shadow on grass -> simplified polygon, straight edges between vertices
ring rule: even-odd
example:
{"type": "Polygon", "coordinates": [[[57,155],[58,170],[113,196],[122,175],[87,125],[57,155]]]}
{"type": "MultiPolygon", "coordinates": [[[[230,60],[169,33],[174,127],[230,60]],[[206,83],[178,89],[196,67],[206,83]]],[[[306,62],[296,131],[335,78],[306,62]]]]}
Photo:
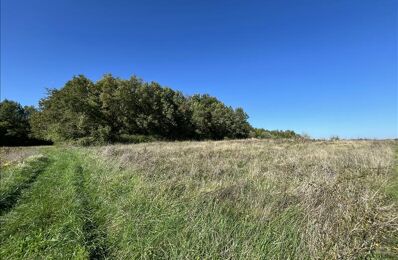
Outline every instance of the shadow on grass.
{"type": "Polygon", "coordinates": [[[35,162],[31,162],[31,165],[21,170],[22,172],[19,174],[29,174],[28,170],[31,171],[29,179],[28,178],[13,189],[13,191],[7,194],[2,198],[0,200],[0,216],[4,215],[13,209],[17,203],[23,191],[29,189],[36,180],[39,175],[46,169],[49,163],[48,157],[42,159],[35,162]]]}

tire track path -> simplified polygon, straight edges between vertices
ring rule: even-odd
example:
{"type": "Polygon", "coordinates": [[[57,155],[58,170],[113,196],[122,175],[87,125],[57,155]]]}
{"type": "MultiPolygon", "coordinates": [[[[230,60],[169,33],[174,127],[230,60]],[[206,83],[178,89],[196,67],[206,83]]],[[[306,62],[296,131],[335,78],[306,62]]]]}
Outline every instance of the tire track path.
{"type": "Polygon", "coordinates": [[[84,169],[81,165],[76,165],[74,170],[76,175],[75,184],[77,198],[80,202],[80,208],[83,220],[83,229],[85,241],[85,245],[89,253],[89,259],[105,259],[109,258],[109,251],[107,243],[106,233],[100,229],[95,217],[94,210],[95,210],[91,199],[88,194],[87,187],[87,174],[84,169]]]}
{"type": "Polygon", "coordinates": [[[12,187],[1,187],[0,198],[0,216],[4,215],[13,209],[21,196],[22,192],[30,188],[40,174],[45,171],[45,170],[49,164],[49,159],[46,157],[41,157],[27,163],[29,164],[12,174],[18,174],[19,180],[15,183],[10,185],[12,187]]]}

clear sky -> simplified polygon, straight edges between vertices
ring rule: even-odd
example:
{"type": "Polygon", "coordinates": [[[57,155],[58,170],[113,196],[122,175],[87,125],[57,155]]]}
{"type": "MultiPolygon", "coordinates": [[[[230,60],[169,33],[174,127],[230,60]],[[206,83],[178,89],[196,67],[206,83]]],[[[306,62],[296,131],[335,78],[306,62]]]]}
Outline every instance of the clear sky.
{"type": "Polygon", "coordinates": [[[39,99],[45,96],[45,87],[60,87],[74,75],[83,74],[96,81],[106,72],[125,79],[134,74],[148,81],[156,81],[163,85],[179,90],[188,95],[196,93],[208,93],[217,97],[225,103],[234,107],[243,107],[250,117],[253,126],[271,129],[290,129],[316,137],[328,137],[335,135],[352,138],[361,137],[384,138],[397,136],[397,18],[398,0],[339,0],[209,1],[181,1],[61,0],[1,0],[1,97],[18,101],[24,105],[37,105],[39,99]]]}

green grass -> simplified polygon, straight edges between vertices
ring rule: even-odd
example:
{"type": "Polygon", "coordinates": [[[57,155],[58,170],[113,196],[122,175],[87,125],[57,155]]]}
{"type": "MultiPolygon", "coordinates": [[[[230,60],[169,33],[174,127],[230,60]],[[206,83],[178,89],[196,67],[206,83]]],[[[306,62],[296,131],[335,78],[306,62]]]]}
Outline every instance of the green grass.
{"type": "Polygon", "coordinates": [[[248,259],[265,258],[297,258],[306,256],[305,249],[300,239],[300,210],[294,207],[284,210],[272,219],[266,220],[256,216],[241,204],[234,205],[232,201],[225,201],[215,200],[206,196],[192,197],[178,196],[173,188],[162,192],[162,187],[153,186],[135,175],[128,171],[115,171],[95,161],[87,162],[85,167],[91,169],[90,178],[90,192],[92,199],[99,202],[97,214],[103,229],[106,229],[108,247],[112,249],[112,257],[119,259],[134,259],[138,258],[151,259],[155,258],[190,259],[214,259],[243,258],[248,259]]]}
{"type": "MultiPolygon", "coordinates": [[[[28,191],[23,193],[19,202],[12,211],[0,217],[0,222],[1,226],[0,231],[0,259],[37,259],[50,258],[54,259],[73,258],[82,259],[87,258],[88,254],[84,241],[83,229],[84,221],[81,215],[81,210],[80,199],[76,190],[74,182],[77,177],[74,167],[74,158],[67,153],[55,151],[49,155],[51,163],[37,178],[28,191]]],[[[33,167],[40,167],[36,170],[41,170],[42,165],[36,165],[33,167]]]]}
{"type": "Polygon", "coordinates": [[[41,151],[47,156],[29,160],[23,167],[19,166],[10,167],[1,173],[1,189],[4,198],[8,198],[18,190],[16,198],[0,216],[0,259],[231,259],[318,259],[354,258],[395,259],[398,255],[396,244],[397,231],[396,184],[398,170],[390,171],[396,164],[394,157],[396,144],[387,142],[350,142],[340,141],[324,143],[277,141],[229,141],[225,142],[201,142],[163,143],[87,148],[68,147],[52,148],[41,151]]]}
{"type": "Polygon", "coordinates": [[[393,173],[394,173],[391,177],[388,184],[386,188],[386,193],[393,199],[398,202],[398,145],[396,145],[395,150],[395,168],[393,173]]]}
{"type": "MultiPolygon", "coordinates": [[[[387,199],[391,204],[398,208],[398,144],[395,147],[395,162],[394,169],[391,176],[385,189],[385,194],[387,195],[387,199]]],[[[398,259],[398,235],[396,231],[398,227],[397,225],[394,232],[393,230],[390,235],[386,235],[385,243],[391,246],[383,248],[377,252],[375,256],[379,259],[398,259]]]]}
{"type": "Polygon", "coordinates": [[[37,177],[44,169],[48,163],[48,158],[44,156],[35,156],[26,161],[25,163],[20,165],[17,167],[2,167],[0,175],[0,214],[4,214],[4,213],[12,208],[17,202],[22,192],[30,186],[30,184],[34,182],[37,177]]]}

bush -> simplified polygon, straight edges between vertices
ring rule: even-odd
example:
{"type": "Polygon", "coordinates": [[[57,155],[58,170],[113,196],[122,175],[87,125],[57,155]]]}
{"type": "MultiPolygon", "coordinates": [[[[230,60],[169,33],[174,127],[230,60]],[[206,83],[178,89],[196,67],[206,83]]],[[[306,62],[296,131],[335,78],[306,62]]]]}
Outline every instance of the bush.
{"type": "Polygon", "coordinates": [[[98,139],[97,139],[93,137],[83,137],[71,142],[74,144],[81,146],[87,146],[96,145],[105,144],[100,142],[99,143],[98,139]]]}
{"type": "Polygon", "coordinates": [[[43,145],[53,144],[51,141],[42,140],[39,138],[35,138],[32,133],[30,123],[31,116],[36,112],[35,108],[27,106],[23,107],[17,102],[8,100],[3,100],[5,101],[0,102],[0,146],[22,146],[43,145]]]}
{"type": "Polygon", "coordinates": [[[162,139],[156,136],[146,135],[133,135],[123,134],[119,136],[116,141],[120,143],[138,143],[151,142],[160,140],[162,139]]]}
{"type": "Polygon", "coordinates": [[[280,130],[268,130],[261,128],[253,128],[251,131],[249,136],[253,138],[266,139],[275,138],[273,139],[284,138],[300,138],[300,135],[299,135],[293,131],[289,130],[284,130],[286,131],[280,130]]]}

